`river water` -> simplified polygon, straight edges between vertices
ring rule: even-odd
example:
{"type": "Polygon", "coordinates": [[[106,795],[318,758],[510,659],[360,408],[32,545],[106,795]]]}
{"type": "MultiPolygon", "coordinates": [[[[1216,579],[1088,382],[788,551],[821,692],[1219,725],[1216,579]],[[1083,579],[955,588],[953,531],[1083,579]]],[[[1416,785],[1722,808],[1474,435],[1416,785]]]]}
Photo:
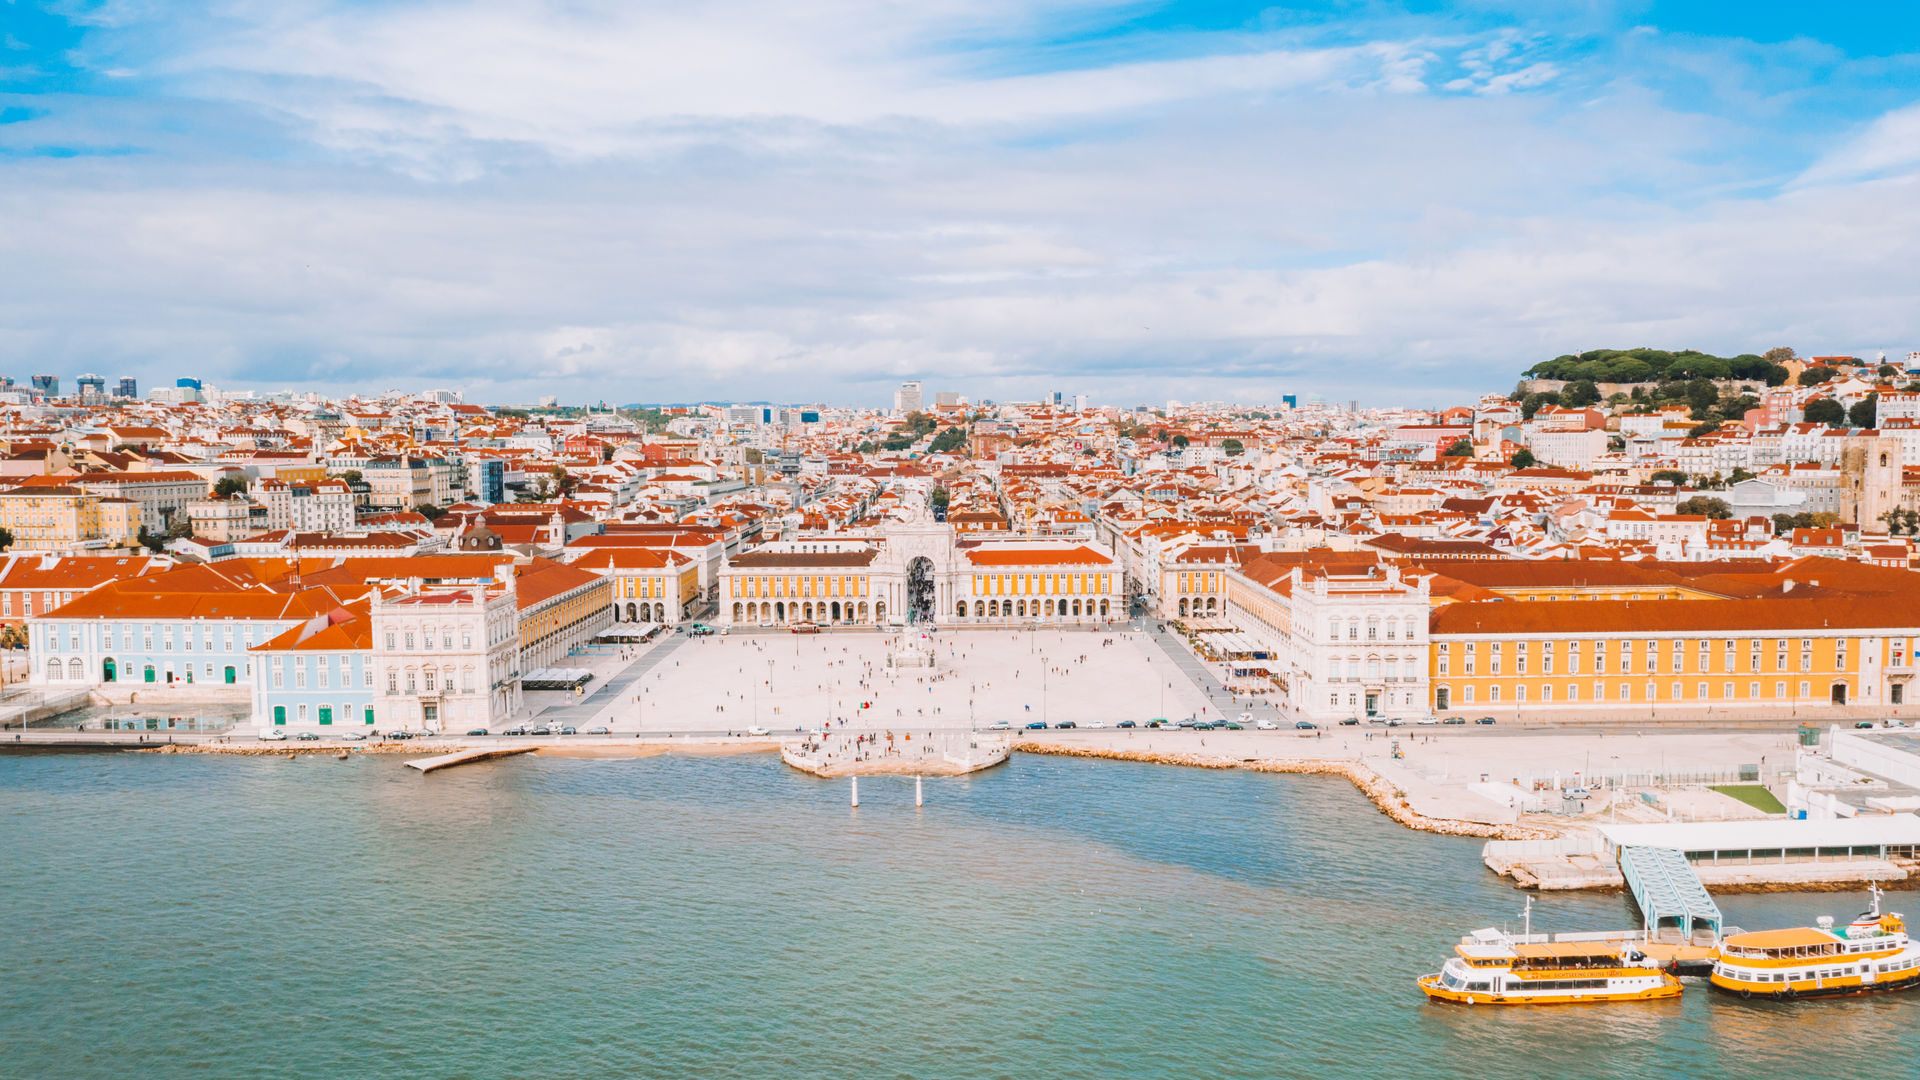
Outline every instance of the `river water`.
{"type": "MultiPolygon", "coordinates": [[[[1727,999],[1695,982],[1678,1002],[1543,1009],[1475,1009],[1427,1004],[1411,980],[1438,965],[1463,930],[1515,921],[1522,897],[1479,864],[1479,841],[1414,833],[1385,820],[1343,780],[1023,756],[983,776],[930,781],[920,810],[908,779],[868,778],[858,811],[847,807],[847,784],[797,775],[769,756],[604,760],[519,758],[422,777],[390,757],[308,759],[67,754],[0,757],[0,1073],[8,1077],[708,1077],[1726,1077],[1913,1075],[1919,994],[1775,1006],[1727,999]]],[[[1854,914],[1864,895],[1722,897],[1730,922],[1752,929],[1854,914]]],[[[1536,930],[1604,929],[1636,922],[1629,897],[1579,894],[1538,903],[1536,930]]],[[[1912,893],[1893,893],[1893,909],[1919,909],[1912,893]]]]}

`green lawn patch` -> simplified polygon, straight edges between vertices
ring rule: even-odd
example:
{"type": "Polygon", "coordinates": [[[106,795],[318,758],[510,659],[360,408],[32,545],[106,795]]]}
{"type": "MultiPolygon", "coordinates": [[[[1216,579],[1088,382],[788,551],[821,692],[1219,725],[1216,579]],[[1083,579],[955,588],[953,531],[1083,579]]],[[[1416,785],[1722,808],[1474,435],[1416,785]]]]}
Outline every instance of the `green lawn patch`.
{"type": "Polygon", "coordinates": [[[1727,785],[1711,786],[1712,790],[1736,799],[1756,809],[1769,814],[1785,814],[1786,807],[1764,786],[1753,784],[1751,785],[1727,785]]]}

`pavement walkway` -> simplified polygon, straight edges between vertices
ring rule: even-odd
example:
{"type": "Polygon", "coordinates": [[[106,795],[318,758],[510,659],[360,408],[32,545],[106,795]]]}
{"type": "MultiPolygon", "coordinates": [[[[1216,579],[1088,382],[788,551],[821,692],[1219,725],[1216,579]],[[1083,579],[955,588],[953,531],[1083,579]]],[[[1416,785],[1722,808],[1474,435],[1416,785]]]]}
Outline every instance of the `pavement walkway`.
{"type": "Polygon", "coordinates": [[[610,723],[610,717],[603,717],[602,713],[610,714],[628,702],[630,688],[691,638],[685,635],[676,634],[655,644],[618,673],[603,681],[577,703],[547,707],[534,715],[542,722],[584,726],[601,723],[610,723]]]}
{"type": "Polygon", "coordinates": [[[1187,676],[1207,697],[1214,711],[1201,718],[1233,719],[1243,712],[1250,713],[1254,719],[1267,719],[1284,722],[1287,718],[1273,701],[1255,696],[1236,697],[1206,663],[1175,633],[1165,629],[1164,622],[1149,620],[1146,636],[1153,640],[1183,674],[1187,676]]]}

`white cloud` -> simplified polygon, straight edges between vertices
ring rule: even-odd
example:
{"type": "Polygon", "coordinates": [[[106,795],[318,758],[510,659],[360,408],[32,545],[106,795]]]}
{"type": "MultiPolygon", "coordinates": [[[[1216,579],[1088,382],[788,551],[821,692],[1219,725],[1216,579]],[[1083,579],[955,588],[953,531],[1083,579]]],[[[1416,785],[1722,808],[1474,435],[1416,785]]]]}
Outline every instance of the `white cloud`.
{"type": "MultiPolygon", "coordinates": [[[[1307,392],[1379,400],[1503,389],[1525,365],[1574,348],[1642,344],[1712,349],[1916,347],[1919,274],[1904,257],[1920,240],[1906,113],[1885,118],[1785,196],[1729,198],[1750,177],[1707,152],[1726,141],[1726,120],[1669,109],[1625,79],[1565,101],[1566,63],[1526,34],[1399,38],[1323,49],[1275,35],[1204,35],[1184,51],[1049,70],[979,42],[1042,17],[1026,6],[943,4],[553,7],[529,2],[396,7],[238,6],[161,44],[101,50],[101,65],[160,72],[195,103],[195,131],[241,116],[279,139],[270,155],[217,154],[196,134],[143,159],[0,163],[0,350],[51,364],[272,386],[308,379],[342,390],[413,381],[472,386],[481,398],[526,400],[541,392],[639,401],[717,396],[880,400],[885,383],[919,373],[974,395],[1080,386],[1126,399],[1307,392]],[[1459,69],[1462,94],[1428,92],[1459,69]]],[[[96,104],[68,127],[93,134],[132,106],[96,104]]]]}
{"type": "Polygon", "coordinates": [[[1860,133],[1824,155],[1804,171],[1795,183],[1802,185],[1841,182],[1895,173],[1920,166],[1920,103],[1883,114],[1860,133]]]}

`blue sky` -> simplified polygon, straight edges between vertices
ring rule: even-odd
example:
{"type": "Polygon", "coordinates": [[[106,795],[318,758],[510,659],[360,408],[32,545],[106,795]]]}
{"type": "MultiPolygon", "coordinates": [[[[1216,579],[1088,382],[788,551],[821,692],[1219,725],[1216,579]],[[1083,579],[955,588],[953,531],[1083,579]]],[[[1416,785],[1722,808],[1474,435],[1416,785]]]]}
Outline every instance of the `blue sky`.
{"type": "Polygon", "coordinates": [[[1920,5],[1655,2],[1207,4],[925,0],[921,3],[334,2],[242,0],[187,6],[130,0],[0,1],[0,358],[0,371],[131,374],[150,385],[193,373],[227,386],[339,390],[464,385],[476,400],[762,398],[880,403],[903,377],[978,396],[1013,397],[1057,389],[1116,404],[1170,398],[1270,400],[1285,392],[1433,405],[1507,387],[1524,366],[1568,350],[1643,344],[1733,352],[1788,344],[1812,353],[1920,350],[1920,5]]]}

